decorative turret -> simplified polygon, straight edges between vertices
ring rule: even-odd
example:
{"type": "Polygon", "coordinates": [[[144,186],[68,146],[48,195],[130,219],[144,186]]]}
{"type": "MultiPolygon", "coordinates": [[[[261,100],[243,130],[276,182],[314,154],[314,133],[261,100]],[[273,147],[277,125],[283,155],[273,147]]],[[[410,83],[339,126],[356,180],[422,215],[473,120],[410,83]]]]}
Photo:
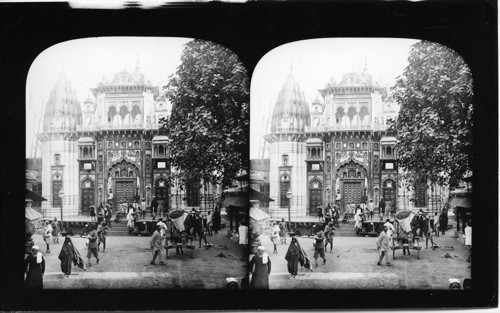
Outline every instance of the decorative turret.
{"type": "Polygon", "coordinates": [[[279,94],[273,110],[272,119],[271,132],[296,132],[303,131],[306,125],[310,125],[310,116],[309,107],[305,99],[305,97],[299,86],[295,81],[292,70],[291,71],[279,94]]]}
{"type": "Polygon", "coordinates": [[[80,121],[82,114],[80,104],[77,99],[76,93],[72,88],[70,83],[62,71],[55,85],[50,94],[44,113],[44,123],[43,128],[44,132],[52,132],[56,131],[67,132],[72,132],[76,130],[76,126],[80,121]]]}

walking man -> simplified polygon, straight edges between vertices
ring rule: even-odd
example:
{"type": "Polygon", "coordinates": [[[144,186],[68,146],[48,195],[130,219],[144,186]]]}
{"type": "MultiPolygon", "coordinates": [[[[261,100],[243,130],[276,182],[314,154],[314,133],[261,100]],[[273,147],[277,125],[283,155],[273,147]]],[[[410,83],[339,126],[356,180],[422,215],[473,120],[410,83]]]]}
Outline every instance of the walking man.
{"type": "Polygon", "coordinates": [[[160,233],[162,240],[162,244],[166,244],[165,242],[166,234],[168,230],[167,225],[163,222],[163,218],[161,217],[160,217],[156,225],[159,226],[160,226],[160,233]]]}
{"type": "Polygon", "coordinates": [[[318,266],[317,259],[318,259],[318,255],[322,257],[323,259],[323,265],[324,263],[325,265],[326,261],[324,250],[325,246],[324,247],[324,242],[325,238],[323,230],[319,230],[314,237],[315,241],[315,245],[314,246],[315,250],[314,254],[315,264],[316,268],[318,266]]]}
{"type": "Polygon", "coordinates": [[[165,263],[162,260],[162,258],[161,253],[163,249],[162,244],[162,238],[160,233],[161,229],[161,225],[157,225],[150,242],[150,246],[153,254],[153,258],[151,262],[152,265],[155,265],[155,261],[157,256],[159,256],[159,260],[160,260],[159,264],[162,265],[165,263]]]}
{"type": "Polygon", "coordinates": [[[140,203],[141,213],[141,219],[144,219],[145,218],[146,210],[146,202],[145,198],[142,198],[141,205],[140,203]]]}
{"type": "Polygon", "coordinates": [[[383,258],[385,257],[386,265],[388,266],[392,266],[388,259],[389,243],[388,236],[387,238],[387,233],[388,229],[385,225],[383,230],[380,234],[377,240],[377,249],[379,253],[379,260],[376,264],[380,266],[383,258]]]}
{"type": "Polygon", "coordinates": [[[94,228],[94,226],[91,226],[92,230],[90,232],[88,236],[89,241],[88,246],[88,251],[87,255],[88,261],[87,267],[91,267],[91,258],[93,254],[96,259],[96,264],[99,264],[98,251],[97,252],[98,247],[98,243],[97,242],[98,236],[97,232],[94,228]]]}
{"type": "Polygon", "coordinates": [[[105,253],[106,245],[106,236],[108,228],[108,227],[106,224],[106,222],[102,222],[101,225],[99,225],[97,229],[98,241],[98,251],[99,251],[101,243],[103,244],[103,253],[105,253]]]}

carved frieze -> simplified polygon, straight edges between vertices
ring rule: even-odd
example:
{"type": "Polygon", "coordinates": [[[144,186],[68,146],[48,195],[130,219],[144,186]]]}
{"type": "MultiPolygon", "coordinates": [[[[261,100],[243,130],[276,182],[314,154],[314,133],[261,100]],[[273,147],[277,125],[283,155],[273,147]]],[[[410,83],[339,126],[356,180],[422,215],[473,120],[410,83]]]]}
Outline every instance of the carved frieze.
{"type": "Polygon", "coordinates": [[[116,150],[114,151],[108,151],[107,156],[107,163],[108,167],[112,164],[122,160],[133,163],[139,166],[141,165],[140,150],[116,150]]]}
{"type": "Polygon", "coordinates": [[[353,161],[361,164],[367,167],[369,163],[368,158],[368,152],[366,151],[339,151],[335,153],[335,168],[338,168],[341,164],[346,163],[352,160],[353,161]]]}

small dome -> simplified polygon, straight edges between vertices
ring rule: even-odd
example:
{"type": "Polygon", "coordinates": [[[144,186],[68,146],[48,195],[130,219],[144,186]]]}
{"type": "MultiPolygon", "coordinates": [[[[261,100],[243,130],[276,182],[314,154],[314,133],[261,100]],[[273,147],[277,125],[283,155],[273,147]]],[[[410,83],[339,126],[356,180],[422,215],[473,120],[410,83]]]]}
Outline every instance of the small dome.
{"type": "Polygon", "coordinates": [[[156,136],[152,139],[152,143],[155,144],[161,144],[168,143],[168,137],[166,136],[156,136]]]}
{"type": "Polygon", "coordinates": [[[295,81],[292,71],[291,71],[279,94],[273,110],[271,131],[280,131],[280,118],[304,119],[304,123],[297,123],[284,128],[290,131],[303,131],[303,125],[309,125],[310,111],[303,92],[301,90],[299,85],[295,81]],[[301,124],[302,128],[299,129],[301,124]]]}
{"type": "Polygon", "coordinates": [[[380,144],[395,144],[397,143],[397,139],[394,137],[385,137],[380,140],[380,144]]]}
{"type": "Polygon", "coordinates": [[[82,114],[80,104],[77,99],[76,93],[72,88],[70,83],[62,71],[55,85],[50,94],[44,113],[44,131],[47,131],[51,129],[55,129],[69,131],[75,130],[82,114]]]}
{"type": "Polygon", "coordinates": [[[318,144],[322,144],[322,140],[318,138],[311,138],[306,140],[306,144],[313,144],[317,145],[318,144]]]}
{"type": "Polygon", "coordinates": [[[342,86],[373,86],[374,84],[373,79],[370,75],[365,72],[361,73],[351,72],[344,75],[339,85],[342,86]]]}
{"type": "Polygon", "coordinates": [[[95,142],[95,140],[93,138],[89,137],[82,137],[78,139],[78,143],[81,144],[94,144],[95,142]]]}

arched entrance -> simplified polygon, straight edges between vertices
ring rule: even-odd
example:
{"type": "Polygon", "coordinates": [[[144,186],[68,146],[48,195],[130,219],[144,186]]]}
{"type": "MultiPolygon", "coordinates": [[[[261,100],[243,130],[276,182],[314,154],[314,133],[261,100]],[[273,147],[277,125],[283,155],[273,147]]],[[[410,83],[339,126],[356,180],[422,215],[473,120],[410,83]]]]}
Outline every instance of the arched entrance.
{"type": "Polygon", "coordinates": [[[309,215],[317,216],[318,212],[317,207],[322,205],[322,182],[316,179],[313,179],[309,184],[309,215]]]}
{"type": "Polygon", "coordinates": [[[364,200],[365,178],[367,177],[367,171],[365,167],[358,163],[351,160],[351,161],[340,166],[337,171],[337,176],[340,180],[341,202],[340,209],[341,213],[348,212],[348,208],[362,203],[364,200]]]}
{"type": "Polygon", "coordinates": [[[95,194],[94,183],[91,179],[87,178],[81,182],[81,211],[83,215],[88,215],[90,206],[95,205],[95,194]]]}
{"type": "Polygon", "coordinates": [[[138,177],[140,177],[140,172],[136,165],[130,162],[123,160],[122,161],[114,164],[108,171],[108,177],[112,177],[113,184],[114,202],[115,200],[114,207],[116,208],[120,205],[132,203],[137,192],[138,181],[138,177]]]}

